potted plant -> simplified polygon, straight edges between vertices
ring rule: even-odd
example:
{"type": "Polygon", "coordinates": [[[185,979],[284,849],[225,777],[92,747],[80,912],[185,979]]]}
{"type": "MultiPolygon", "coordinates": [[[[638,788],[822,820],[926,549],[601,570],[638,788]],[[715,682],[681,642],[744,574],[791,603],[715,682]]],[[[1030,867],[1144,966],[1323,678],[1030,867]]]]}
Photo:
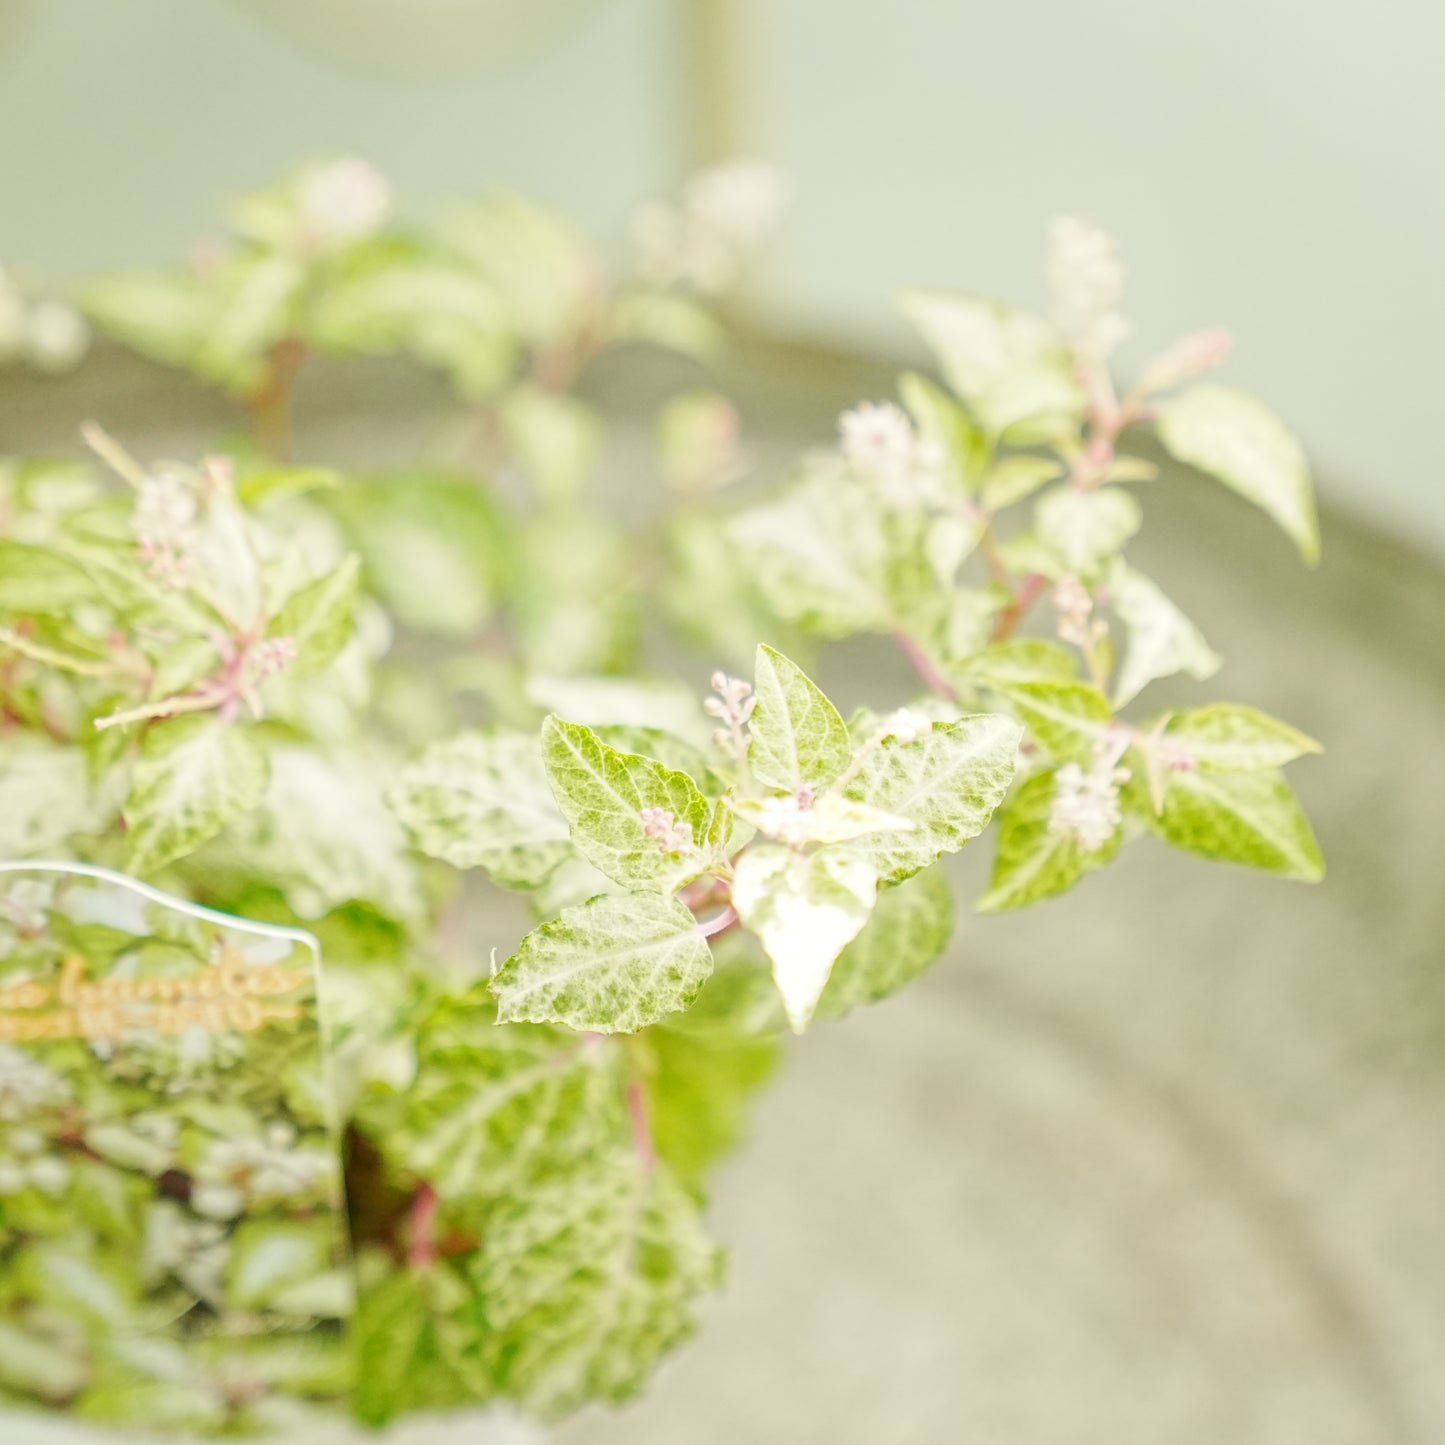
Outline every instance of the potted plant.
{"type": "MultiPolygon", "coordinates": [[[[488,1402],[539,1420],[636,1393],[721,1276],[704,1211],[709,1170],[736,1143],[783,1040],[906,987],[944,951],[956,905],[936,864],[994,825],[994,867],[980,910],[1000,913],[1062,894],[1141,839],[1311,882],[1324,864],[1281,767],[1318,747],[1289,725],[1235,702],[1152,711],[1140,696],[1159,678],[1211,678],[1220,659],[1157,584],[1125,560],[1160,447],[1265,509],[1313,562],[1318,546],[1311,484],[1299,444],[1261,403],[1204,378],[1227,357],[1222,332],[1183,337],[1116,390],[1123,271],[1111,239],[1087,223],[1059,221],[1050,240],[1050,318],[965,296],[922,292],[904,298],[940,373],[902,377],[898,401],[861,402],[781,489],[760,495],[728,485],[746,469],[735,410],[691,375],[656,417],[655,468],[674,500],[667,519],[632,531],[588,499],[606,431],[574,383],[614,347],[644,343],[706,362],[723,335],[710,307],[773,216],[780,187],[763,167],[726,166],[638,216],[638,265],[621,282],[553,215],[510,195],[460,207],[425,225],[393,224],[385,179],[346,157],[313,165],[235,207],[232,238],[178,270],[98,279],[80,301],[99,329],[219,386],[246,406],[252,434],[193,464],[134,457],[119,417],[84,431],[96,464],[34,459],[7,468],[0,550],[0,848],[8,858],[67,857],[114,869],[233,916],[310,930],[320,942],[332,1106],[341,1117],[357,1301],[346,1327],[346,1412],[366,1426],[488,1402]],[[314,357],[405,356],[441,374],[457,396],[461,447],[385,472],[345,471],[291,452],[293,383],[314,357]],[[890,639],[917,673],[916,689],[845,716],[808,675],[818,644],[866,633],[890,639]],[[643,670],[659,622],[697,658],[675,678],[643,670]],[[504,937],[488,882],[523,899],[532,921],[504,937]]],[[[65,1203],[73,1170],[6,1176],[0,1161],[0,1320],[57,1362],[59,1387],[29,1388],[24,1367],[0,1374],[1,1398],[93,1423],[217,1434],[312,1429],[335,1383],[225,1361],[180,1385],[112,1342],[131,1327],[57,1294],[21,1260],[44,1239],[76,1268],[103,1253],[125,1300],[145,1294],[119,1237],[65,1203]]],[[[110,1158],[81,1132],[67,1143],[127,1197],[165,1175],[188,1226],[214,1221],[185,1154],[110,1158]]],[[[0,911],[0,984],[25,984],[34,965],[13,898],[0,911]]],[[[212,1336],[242,1308],[222,1287],[203,1313],[212,1336]]],[[[249,1173],[241,1168],[223,1204],[245,1217],[249,1173]]]]}

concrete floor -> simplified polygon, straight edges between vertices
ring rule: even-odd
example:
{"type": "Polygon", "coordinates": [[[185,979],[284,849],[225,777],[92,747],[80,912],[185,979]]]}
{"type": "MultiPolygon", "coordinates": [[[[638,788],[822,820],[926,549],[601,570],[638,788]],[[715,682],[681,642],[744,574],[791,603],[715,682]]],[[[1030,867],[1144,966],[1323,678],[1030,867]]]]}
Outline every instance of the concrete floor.
{"type": "MultiPolygon", "coordinates": [[[[1282,1445],[1438,1445],[1445,1433],[1445,922],[1444,575],[1404,549],[1327,515],[1324,566],[1304,575],[1268,521],[1222,491],[1174,478],[1144,494],[1148,528],[1132,554],[1193,615],[1227,663],[1219,678],[1180,697],[1229,696],[1275,712],[1324,740],[1328,753],[1293,770],[1330,862],[1328,882],[1313,890],[1181,857],[1145,840],[1075,893],[1025,914],[985,920],[967,911],[987,869],[987,844],[959,861],[960,920],[952,952],[910,993],[803,1039],[761,1110],[751,1144],[721,1177],[712,1218],[732,1250],[731,1277],[695,1341],[670,1360],[645,1400],[621,1412],[590,1411],[557,1433],[556,1445],[1282,1445]]],[[[767,354],[739,369],[737,388],[768,471],[799,446],[826,439],[839,406],[885,390],[879,372],[767,354]]],[[[304,449],[329,457],[401,457],[429,432],[430,390],[397,391],[380,372],[354,371],[316,388],[304,449]]],[[[144,368],[109,368],[88,380],[83,404],[139,449],[181,450],[228,414],[144,368]]],[[[0,451],[58,445],[65,394],[25,382],[0,415],[0,451]]],[[[823,680],[841,693],[891,702],[910,690],[903,666],[868,646],[832,653],[823,680]]],[[[610,403],[632,407],[657,390],[656,370],[640,365],[598,386],[610,403]]]]}

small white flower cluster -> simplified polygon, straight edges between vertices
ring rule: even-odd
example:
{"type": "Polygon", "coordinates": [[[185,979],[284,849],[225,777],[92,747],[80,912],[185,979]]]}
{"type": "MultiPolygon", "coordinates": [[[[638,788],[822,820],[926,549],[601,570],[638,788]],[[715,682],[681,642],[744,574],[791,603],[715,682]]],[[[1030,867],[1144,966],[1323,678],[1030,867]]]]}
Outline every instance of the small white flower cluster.
{"type": "Polygon", "coordinates": [[[31,1119],[36,1113],[65,1104],[71,1097],[71,1089],[64,1079],[15,1046],[0,1043],[0,1123],[18,1123],[31,1119]]]}
{"type": "Polygon", "coordinates": [[[717,696],[707,698],[703,704],[704,711],[710,716],[723,721],[726,725],[715,732],[712,739],[715,745],[741,761],[746,753],[746,741],[745,729],[756,702],[751,684],[718,671],[711,677],[711,685],[717,696]]]}
{"type": "Polygon", "coordinates": [[[1051,225],[1047,272],[1057,326],[1084,360],[1096,363],[1105,361],[1129,331],[1120,313],[1127,273],[1114,238],[1097,226],[1073,217],[1057,217],[1051,225]]]}
{"type": "Polygon", "coordinates": [[[30,1128],[14,1128],[8,1131],[0,1157],[0,1197],[17,1194],[29,1186],[53,1197],[63,1194],[70,1182],[71,1172],[66,1161],[48,1152],[48,1141],[40,1132],[30,1128]]]}
{"type": "Polygon", "coordinates": [[[931,719],[919,712],[905,708],[897,710],[884,719],[873,738],[874,742],[880,744],[890,738],[903,743],[913,743],[931,734],[933,724],[931,719]]]}
{"type": "Polygon", "coordinates": [[[640,207],[634,219],[634,231],[641,253],[640,268],[644,277],[658,285],[685,284],[705,294],[716,294],[732,284],[749,252],[773,226],[786,200],[786,185],[775,167],[759,161],[739,160],[698,173],[686,186],[679,206],[655,201],[640,207]]]}
{"type": "Polygon", "coordinates": [[[1052,599],[1058,615],[1057,630],[1059,637],[1065,642],[1086,649],[1093,647],[1107,634],[1107,623],[1102,619],[1093,617],[1095,603],[1093,595],[1077,576],[1070,574],[1062,578],[1054,588],[1052,599]]]}
{"type": "Polygon", "coordinates": [[[1130,777],[1130,769],[1117,766],[1117,751],[1106,747],[1100,751],[1088,771],[1071,762],[1060,767],[1055,775],[1055,793],[1050,812],[1049,828],[1054,835],[1074,840],[1087,852],[1097,852],[1112,839],[1122,820],[1119,789],[1130,777]]]}
{"type": "Polygon", "coordinates": [[[216,630],[210,638],[221,661],[221,672],[208,684],[222,721],[233,722],[245,706],[256,719],[265,715],[258,689],[270,678],[286,670],[300,653],[295,638],[284,636],[264,638],[237,638],[216,630]]]}
{"type": "Polygon", "coordinates": [[[673,813],[661,807],[650,807],[640,811],[638,816],[643,825],[645,835],[657,842],[661,853],[685,853],[691,851],[693,844],[693,832],[691,823],[678,820],[673,813]]]}
{"type": "Polygon", "coordinates": [[[258,1136],[212,1140],[196,1169],[191,1202],[196,1212],[211,1219],[231,1219],[241,1214],[248,1200],[284,1197],[309,1193],[327,1180],[333,1167],[325,1151],[298,1146],[296,1130],[287,1123],[274,1123],[258,1136]]]}
{"type": "Polygon", "coordinates": [[[281,673],[295,661],[298,655],[298,646],[294,638],[287,636],[277,636],[258,640],[247,649],[247,664],[250,683],[258,685],[270,677],[281,673]]]}
{"type": "Polygon", "coordinates": [[[178,473],[163,472],[146,476],[139,486],[136,504],[132,516],[132,528],[143,564],[152,577],[167,587],[178,588],[186,586],[193,575],[200,538],[199,525],[200,499],[195,489],[178,473]]]}
{"type": "Polygon", "coordinates": [[[31,300],[24,295],[11,276],[0,267],[0,361],[22,360],[45,372],[58,373],[69,370],[79,363],[89,348],[91,336],[88,326],[73,308],[53,300],[31,300]]]}
{"type": "Polygon", "coordinates": [[[376,167],[360,157],[343,157],[307,171],[300,180],[297,191],[297,205],[306,242],[316,250],[329,250],[364,239],[376,231],[385,221],[391,210],[392,194],[389,181],[376,167]]]}
{"type": "Polygon", "coordinates": [[[919,437],[906,413],[894,403],[864,403],[840,415],[839,432],[844,458],[857,472],[877,482],[890,499],[902,505],[937,500],[946,458],[937,442],[919,437]]]}
{"type": "Polygon", "coordinates": [[[766,837],[791,847],[802,847],[810,840],[812,829],[813,792],[810,788],[805,787],[793,795],[767,798],[761,803],[756,820],[757,829],[766,837]]]}

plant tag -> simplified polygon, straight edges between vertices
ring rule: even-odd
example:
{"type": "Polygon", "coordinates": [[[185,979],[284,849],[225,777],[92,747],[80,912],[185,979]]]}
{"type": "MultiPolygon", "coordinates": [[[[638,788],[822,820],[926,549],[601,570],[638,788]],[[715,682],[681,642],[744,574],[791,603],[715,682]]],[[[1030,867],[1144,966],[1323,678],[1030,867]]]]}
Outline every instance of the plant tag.
{"type": "Polygon", "coordinates": [[[258,1433],[303,1419],[309,1404],[345,1399],[351,1388],[350,1318],[354,1297],[337,1133],[327,1081],[318,993],[318,948],[309,934],[227,917],[168,897],[129,878],[81,864],[0,864],[0,1401],[65,1411],[91,1422],[144,1427],[147,1433],[258,1433]]]}

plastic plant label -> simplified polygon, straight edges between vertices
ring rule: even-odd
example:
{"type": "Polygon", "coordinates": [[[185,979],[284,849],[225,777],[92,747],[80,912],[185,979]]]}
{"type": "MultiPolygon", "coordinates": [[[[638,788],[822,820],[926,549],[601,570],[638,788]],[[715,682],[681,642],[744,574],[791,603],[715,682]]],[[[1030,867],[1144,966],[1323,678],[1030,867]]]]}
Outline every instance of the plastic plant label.
{"type": "Polygon", "coordinates": [[[96,1424],[161,1434],[250,1435],[295,1425],[317,1405],[350,1397],[353,1293],[339,1149],[325,1073],[316,943],[303,932],[232,919],[173,899],[120,875],[78,865],[0,864],[0,1407],[58,1410],[96,1424]]]}

